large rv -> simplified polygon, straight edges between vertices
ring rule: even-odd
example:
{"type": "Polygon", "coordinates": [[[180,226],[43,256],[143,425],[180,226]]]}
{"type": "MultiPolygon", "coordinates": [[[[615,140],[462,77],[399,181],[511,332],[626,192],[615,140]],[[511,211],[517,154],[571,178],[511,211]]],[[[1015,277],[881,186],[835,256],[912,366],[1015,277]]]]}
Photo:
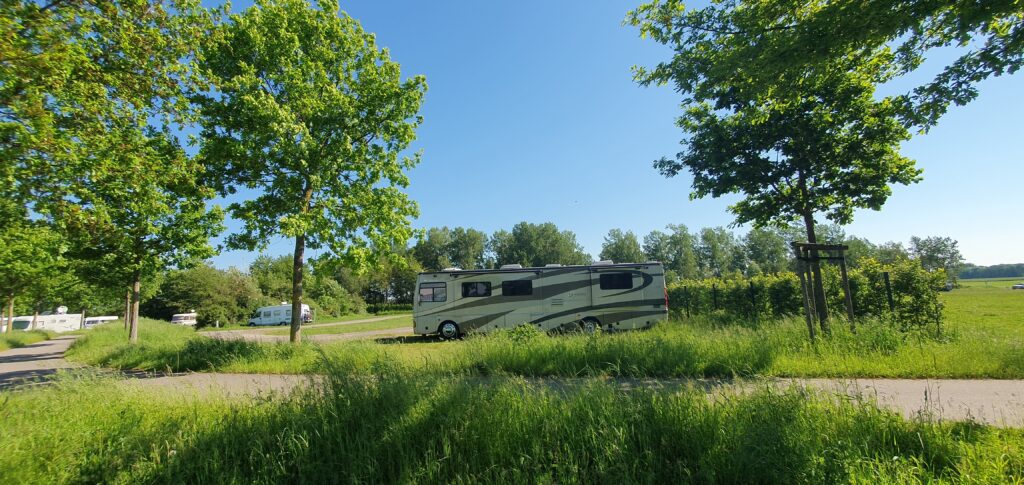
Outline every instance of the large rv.
{"type": "Polygon", "coordinates": [[[481,332],[530,324],[544,330],[579,328],[589,332],[597,329],[616,330],[647,328],[664,319],[668,311],[663,264],[655,262],[615,264],[611,262],[601,262],[590,265],[574,266],[551,265],[533,268],[516,265],[506,265],[497,270],[462,270],[454,268],[438,272],[427,272],[418,274],[416,301],[414,307],[414,334],[437,334],[446,339],[456,338],[467,332],[481,332]]]}

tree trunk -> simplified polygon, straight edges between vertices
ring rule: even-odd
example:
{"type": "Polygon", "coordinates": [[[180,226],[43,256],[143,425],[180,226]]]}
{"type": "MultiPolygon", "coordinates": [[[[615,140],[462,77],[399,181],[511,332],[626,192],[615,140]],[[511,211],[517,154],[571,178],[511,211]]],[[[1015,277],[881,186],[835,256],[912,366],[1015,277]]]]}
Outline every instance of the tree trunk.
{"type": "Polygon", "coordinates": [[[138,328],[141,276],[141,269],[136,269],[133,274],[133,279],[131,296],[131,300],[129,336],[129,341],[133,343],[138,341],[138,328]]]}
{"type": "Polygon", "coordinates": [[[38,306],[34,308],[33,314],[33,318],[31,324],[31,330],[35,330],[36,328],[38,317],[40,312],[39,311],[38,306]]]}
{"type": "Polygon", "coordinates": [[[7,309],[8,317],[6,329],[6,333],[10,333],[13,329],[14,309],[14,298],[13,294],[8,296],[8,302],[7,309]]]}
{"type": "MultiPolygon", "coordinates": [[[[809,262],[811,271],[813,276],[813,284],[814,304],[822,332],[826,335],[830,335],[829,318],[825,295],[820,263],[818,259],[819,253],[816,249],[810,252],[811,261],[809,262]]],[[[815,244],[817,243],[815,231],[813,214],[809,211],[804,213],[804,221],[808,239],[808,243],[815,244]]]]}
{"type": "Polygon", "coordinates": [[[290,341],[294,343],[301,343],[301,337],[302,309],[303,277],[305,235],[296,236],[293,263],[292,311],[291,319],[290,341]]]}
{"type": "Polygon", "coordinates": [[[125,308],[124,315],[124,329],[129,331],[131,320],[130,316],[131,312],[131,304],[132,288],[129,286],[126,290],[125,308]]]}

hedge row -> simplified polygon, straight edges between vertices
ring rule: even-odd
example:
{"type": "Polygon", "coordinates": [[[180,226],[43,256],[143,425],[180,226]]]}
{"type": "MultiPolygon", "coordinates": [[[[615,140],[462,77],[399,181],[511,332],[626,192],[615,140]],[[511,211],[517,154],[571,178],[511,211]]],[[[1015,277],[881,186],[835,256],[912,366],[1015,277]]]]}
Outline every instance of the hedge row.
{"type": "MultiPolygon", "coordinates": [[[[885,265],[870,258],[848,273],[856,316],[889,316],[905,327],[937,323],[941,317],[941,305],[938,299],[938,291],[946,284],[946,274],[941,271],[925,271],[915,260],[904,260],[885,265]],[[883,275],[889,273],[895,310],[890,312],[883,275]]],[[[802,289],[798,275],[791,273],[733,279],[714,278],[699,280],[684,280],[668,287],[669,307],[673,312],[689,316],[719,312],[730,315],[755,318],[802,314],[803,310],[802,289]]],[[[839,269],[833,265],[823,264],[826,299],[832,314],[845,314],[845,305],[839,269]]]]}

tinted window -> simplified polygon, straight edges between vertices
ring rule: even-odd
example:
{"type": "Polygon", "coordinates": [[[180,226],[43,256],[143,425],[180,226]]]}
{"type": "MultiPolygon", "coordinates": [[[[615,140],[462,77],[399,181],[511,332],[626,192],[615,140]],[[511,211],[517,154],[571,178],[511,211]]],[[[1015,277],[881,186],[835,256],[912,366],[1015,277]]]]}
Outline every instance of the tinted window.
{"type": "Polygon", "coordinates": [[[446,301],[446,283],[440,282],[431,282],[429,283],[422,283],[419,290],[420,302],[441,302],[446,301]]]}
{"type": "Polygon", "coordinates": [[[623,272],[624,273],[606,273],[600,275],[600,289],[605,290],[628,289],[632,289],[632,274],[623,272]]]}
{"type": "Polygon", "coordinates": [[[502,294],[505,296],[513,296],[532,295],[532,280],[515,280],[513,281],[502,281],[502,294]]]}
{"type": "Polygon", "coordinates": [[[491,295],[491,286],[490,282],[469,282],[465,283],[462,283],[462,297],[483,297],[491,295]]]}

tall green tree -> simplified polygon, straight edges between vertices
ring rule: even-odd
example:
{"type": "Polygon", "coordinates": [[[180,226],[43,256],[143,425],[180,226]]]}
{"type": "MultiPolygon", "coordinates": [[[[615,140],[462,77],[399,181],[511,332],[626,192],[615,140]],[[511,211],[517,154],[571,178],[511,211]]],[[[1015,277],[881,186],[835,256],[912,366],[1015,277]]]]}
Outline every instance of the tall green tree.
{"type": "Polygon", "coordinates": [[[537,267],[552,264],[576,265],[589,263],[591,259],[576,240],[575,234],[568,230],[560,231],[554,223],[531,224],[525,221],[515,225],[511,231],[499,230],[494,233],[488,243],[497,265],[520,264],[524,266],[537,267]]]}
{"type": "Polygon", "coordinates": [[[74,256],[97,262],[113,274],[126,275],[131,287],[131,307],[128,317],[130,342],[138,340],[138,321],[142,279],[170,267],[186,267],[214,255],[209,240],[223,229],[223,214],[219,207],[206,205],[215,195],[212,189],[198,183],[204,169],[196,160],[187,156],[170,134],[151,130],[123,130],[110,134],[110,145],[97,152],[91,170],[68,176],[64,199],[52,209],[57,226],[68,236],[74,256]],[[123,140],[132,150],[120,151],[118,140],[123,140]]]}
{"type": "Polygon", "coordinates": [[[784,235],[775,228],[754,228],[744,236],[744,248],[751,266],[755,265],[760,272],[774,274],[788,270],[793,254],[784,235]]]}
{"type": "MultiPolygon", "coordinates": [[[[749,78],[751,87],[760,90],[802,90],[801,75],[809,71],[816,75],[829,72],[835,62],[890,46],[895,52],[895,67],[900,75],[918,70],[933,51],[944,49],[955,53],[956,57],[929,80],[895,99],[904,109],[900,112],[906,122],[926,129],[934,125],[951,104],[963,105],[978,97],[978,83],[988,78],[1015,73],[1024,63],[1024,5],[1018,0],[817,0],[798,2],[783,0],[754,1],[731,0],[720,4],[725,8],[742,10],[742,15],[759,21],[730,25],[728,33],[749,39],[729,53],[733,61],[705,73],[711,83],[725,83],[736,74],[731,69],[742,65],[742,76],[749,78]]],[[[674,16],[683,3],[677,0],[647,3],[632,19],[656,16],[673,16],[678,26],[684,23],[695,28],[713,27],[697,18],[674,16]]]]}
{"type": "MultiPolygon", "coordinates": [[[[876,86],[895,76],[894,55],[885,47],[852,52],[814,69],[788,70],[784,76],[768,79],[751,76],[741,54],[759,41],[761,33],[776,28],[788,12],[777,10],[768,15],[741,2],[729,1],[694,10],[684,10],[681,3],[654,1],[631,13],[628,21],[640,27],[641,34],[673,48],[673,58],[650,69],[636,68],[635,78],[642,85],[672,83],[684,97],[684,111],[677,123],[687,135],[675,159],[661,158],[653,166],[669,178],[685,170],[693,175],[691,198],[714,197],[738,193],[743,197],[729,208],[738,223],[752,223],[758,227],[803,222],[808,242],[816,243],[815,225],[817,215],[839,224],[851,223],[855,208],[879,209],[891,193],[890,184],[910,184],[919,180],[920,172],[911,160],[899,154],[899,144],[909,138],[909,132],[899,120],[898,100],[876,96],[876,86]]],[[[819,263],[811,261],[818,319],[827,332],[828,315],[819,263]]]]}
{"type": "Polygon", "coordinates": [[[260,0],[243,12],[232,16],[204,41],[199,59],[200,72],[211,83],[210,90],[196,94],[203,128],[201,154],[225,195],[242,188],[259,190],[257,197],[229,205],[230,214],[244,223],[242,230],[227,237],[228,246],[252,250],[265,247],[272,236],[294,238],[291,342],[299,342],[305,248],[325,248],[355,267],[363,267],[373,256],[372,247],[386,248],[405,244],[412,234],[410,219],[418,214],[417,207],[402,190],[410,182],[405,172],[419,162],[420,154],[403,155],[422,120],[418,113],[427,86],[422,75],[402,80],[399,65],[391,60],[388,50],[377,48],[374,36],[338,8],[334,0],[319,0],[314,6],[303,0],[260,0]]]}
{"type": "Polygon", "coordinates": [[[486,263],[485,258],[487,235],[481,231],[470,228],[457,227],[450,229],[446,227],[434,227],[428,229],[412,249],[413,254],[426,270],[437,271],[450,267],[458,267],[464,269],[474,269],[484,267],[486,263]]]}
{"type": "Polygon", "coordinates": [[[611,260],[617,262],[643,262],[646,260],[644,253],[636,236],[632,231],[623,231],[619,229],[611,229],[605,238],[599,258],[603,260],[611,260]]]}
{"type": "Polygon", "coordinates": [[[952,279],[955,284],[961,268],[964,263],[964,259],[958,248],[958,241],[950,237],[941,237],[935,236],[922,238],[913,235],[910,240],[910,254],[919,261],[923,268],[930,271],[941,269],[952,279]]]}
{"type": "Polygon", "coordinates": [[[645,236],[643,248],[647,259],[663,262],[669,275],[675,278],[686,279],[695,279],[700,277],[698,263],[696,238],[684,224],[670,224],[665,228],[670,232],[654,231],[645,236]]]}
{"type": "Polygon", "coordinates": [[[697,250],[697,257],[698,267],[704,277],[715,277],[724,276],[731,273],[742,273],[746,268],[746,260],[741,243],[732,232],[723,227],[716,227],[712,228],[703,228],[699,235],[697,250]]]}
{"type": "Polygon", "coordinates": [[[155,118],[162,124],[182,120],[179,109],[184,103],[181,87],[189,82],[187,56],[209,17],[195,0],[153,0],[55,1],[11,0],[0,3],[0,195],[0,225],[7,225],[17,214],[10,208],[28,205],[45,215],[48,201],[61,200],[63,184],[55,183],[91,170],[97,159],[96,154],[115,144],[120,151],[134,150],[118,132],[139,130],[155,118]]]}
{"type": "MultiPolygon", "coordinates": [[[[33,293],[39,294],[45,292],[43,286],[49,286],[56,268],[60,266],[65,244],[58,234],[46,227],[38,224],[0,226],[0,266],[0,294],[3,298],[3,308],[12,319],[15,300],[33,293]]],[[[36,297],[30,297],[31,306],[35,306],[36,297]]],[[[7,324],[6,331],[11,332],[12,326],[7,324]]]]}

